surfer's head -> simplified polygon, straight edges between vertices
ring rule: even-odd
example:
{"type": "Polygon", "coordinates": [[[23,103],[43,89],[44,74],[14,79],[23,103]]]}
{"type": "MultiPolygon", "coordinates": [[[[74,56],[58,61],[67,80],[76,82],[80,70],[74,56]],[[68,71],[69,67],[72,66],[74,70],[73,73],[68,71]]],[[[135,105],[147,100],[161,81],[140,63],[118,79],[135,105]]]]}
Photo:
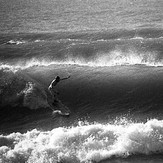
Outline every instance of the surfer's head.
{"type": "Polygon", "coordinates": [[[56,78],[56,82],[59,82],[60,81],[60,77],[58,75],[56,78]]]}

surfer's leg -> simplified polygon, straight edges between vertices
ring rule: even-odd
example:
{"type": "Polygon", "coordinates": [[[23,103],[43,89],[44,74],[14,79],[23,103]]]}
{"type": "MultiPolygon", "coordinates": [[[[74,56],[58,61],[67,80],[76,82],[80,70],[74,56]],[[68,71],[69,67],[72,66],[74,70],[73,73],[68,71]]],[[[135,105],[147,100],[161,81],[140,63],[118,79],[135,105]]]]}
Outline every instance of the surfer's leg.
{"type": "Polygon", "coordinates": [[[56,90],[52,89],[48,89],[51,95],[52,96],[48,98],[51,98],[47,101],[49,101],[49,105],[50,109],[54,112],[52,112],[52,117],[55,118],[57,116],[63,116],[68,117],[70,115],[70,111],[67,106],[66,106],[59,100],[57,94],[58,96],[58,92],[56,90]]]}

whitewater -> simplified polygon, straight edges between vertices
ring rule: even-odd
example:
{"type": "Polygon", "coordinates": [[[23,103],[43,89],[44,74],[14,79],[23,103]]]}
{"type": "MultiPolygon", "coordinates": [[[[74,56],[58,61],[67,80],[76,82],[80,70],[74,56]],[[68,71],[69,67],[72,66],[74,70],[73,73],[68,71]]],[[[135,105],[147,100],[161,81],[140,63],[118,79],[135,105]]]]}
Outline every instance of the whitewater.
{"type": "Polygon", "coordinates": [[[131,155],[146,154],[146,155],[153,154],[157,154],[162,153],[163,134],[162,130],[163,126],[163,122],[155,119],[154,120],[150,120],[146,123],[128,123],[124,118],[121,123],[117,124],[116,123],[112,124],[84,124],[83,122],[79,122],[79,125],[75,127],[67,128],[60,127],[47,132],[43,131],[33,130],[29,132],[23,134],[17,133],[13,133],[7,136],[0,136],[1,143],[0,154],[2,162],[65,162],[98,162],[110,158],[113,160],[118,157],[122,157],[122,163],[123,159],[131,155]]]}

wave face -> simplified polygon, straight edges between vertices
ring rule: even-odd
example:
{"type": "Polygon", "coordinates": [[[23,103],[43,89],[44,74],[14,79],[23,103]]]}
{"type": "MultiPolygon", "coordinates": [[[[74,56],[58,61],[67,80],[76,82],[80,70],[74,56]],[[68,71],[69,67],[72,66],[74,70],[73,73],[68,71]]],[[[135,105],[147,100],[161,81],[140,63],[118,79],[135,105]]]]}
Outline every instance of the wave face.
{"type": "MultiPolygon", "coordinates": [[[[71,111],[72,120],[70,117],[70,123],[73,124],[75,119],[88,119],[92,121],[96,121],[105,122],[118,116],[126,115],[135,119],[144,121],[148,118],[157,118],[161,119],[162,115],[162,107],[163,105],[162,100],[163,86],[162,67],[150,67],[142,65],[136,65],[104,67],[93,67],[74,65],[62,65],[54,64],[47,66],[36,66],[21,70],[13,71],[9,70],[8,68],[1,70],[1,89],[0,93],[1,99],[0,103],[1,107],[0,111],[2,118],[2,124],[5,120],[7,124],[9,116],[8,112],[12,112],[12,119],[10,115],[10,121],[23,121],[28,119],[24,118],[29,114],[35,116],[35,114],[42,114],[42,109],[48,113],[51,109],[43,109],[44,108],[49,108],[49,100],[51,99],[47,90],[48,87],[55,76],[60,75],[62,78],[69,75],[72,77],[65,81],[61,81],[56,87],[59,93],[60,93],[58,97],[71,111]]],[[[38,124],[33,124],[32,128],[36,127],[38,124]]],[[[46,123],[42,125],[42,127],[48,125],[46,123]]],[[[2,125],[2,130],[4,129],[2,125]]],[[[62,104],[60,108],[62,108],[62,104]]]]}
{"type": "MultiPolygon", "coordinates": [[[[155,119],[149,121],[145,123],[129,123],[125,119],[113,124],[87,124],[78,123],[81,124],[75,127],[67,128],[57,128],[50,131],[45,132],[36,130],[36,129],[23,134],[19,133],[13,133],[6,136],[0,135],[0,158],[2,162],[26,162],[30,163],[35,162],[45,163],[50,161],[53,162],[99,162],[108,159],[108,162],[112,161],[119,162],[126,162],[128,156],[132,157],[136,156],[135,160],[136,159],[140,159],[141,155],[162,154],[163,150],[163,122],[155,119]]],[[[157,161],[157,159],[155,160],[148,157],[147,161],[157,161]]]]}

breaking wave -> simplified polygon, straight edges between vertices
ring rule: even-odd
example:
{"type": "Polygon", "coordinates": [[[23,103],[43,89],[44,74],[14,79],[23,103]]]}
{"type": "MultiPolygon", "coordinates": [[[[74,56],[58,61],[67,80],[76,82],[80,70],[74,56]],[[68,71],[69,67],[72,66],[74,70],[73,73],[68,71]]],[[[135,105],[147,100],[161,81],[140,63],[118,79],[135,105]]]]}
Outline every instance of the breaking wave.
{"type": "Polygon", "coordinates": [[[163,66],[163,59],[162,52],[163,54],[162,42],[163,44],[162,30],[156,29],[141,29],[143,30],[119,31],[113,31],[111,32],[107,31],[91,33],[81,33],[83,32],[75,33],[69,33],[37,34],[22,34],[10,36],[6,36],[4,35],[0,41],[0,47],[1,51],[0,58],[1,61],[0,65],[0,69],[12,69],[10,70],[25,69],[35,66],[48,66],[54,64],[66,64],[83,66],[98,67],[110,66],[123,65],[132,65],[141,64],[149,66],[163,66]]]}
{"type": "Polygon", "coordinates": [[[63,127],[54,129],[50,131],[40,131],[35,129],[24,134],[18,133],[13,133],[7,136],[1,135],[0,138],[0,158],[1,162],[26,162],[30,163],[35,162],[45,163],[50,161],[55,163],[60,162],[64,163],[73,162],[100,162],[101,160],[110,159],[113,157],[120,158],[127,158],[128,156],[137,155],[141,154],[146,155],[162,153],[163,151],[163,121],[155,119],[149,120],[145,123],[132,123],[128,121],[123,119],[121,124],[121,122],[110,124],[84,124],[83,122],[79,122],[79,125],[75,127],[65,128],[63,127]]]}
{"type": "Polygon", "coordinates": [[[1,63],[0,66],[1,71],[2,69],[16,71],[22,69],[26,69],[35,66],[41,66],[60,65],[77,65],[81,66],[100,67],[106,67],[124,65],[142,65],[158,67],[159,66],[163,66],[163,59],[158,56],[157,54],[150,53],[148,52],[139,54],[132,51],[126,53],[116,50],[118,51],[113,51],[108,54],[106,53],[96,54],[92,59],[88,60],[85,58],[81,56],[71,57],[73,56],[68,56],[67,59],[63,60],[52,60],[48,58],[46,60],[46,56],[44,59],[34,58],[28,60],[20,61],[22,60],[15,62],[17,63],[1,63]]]}

